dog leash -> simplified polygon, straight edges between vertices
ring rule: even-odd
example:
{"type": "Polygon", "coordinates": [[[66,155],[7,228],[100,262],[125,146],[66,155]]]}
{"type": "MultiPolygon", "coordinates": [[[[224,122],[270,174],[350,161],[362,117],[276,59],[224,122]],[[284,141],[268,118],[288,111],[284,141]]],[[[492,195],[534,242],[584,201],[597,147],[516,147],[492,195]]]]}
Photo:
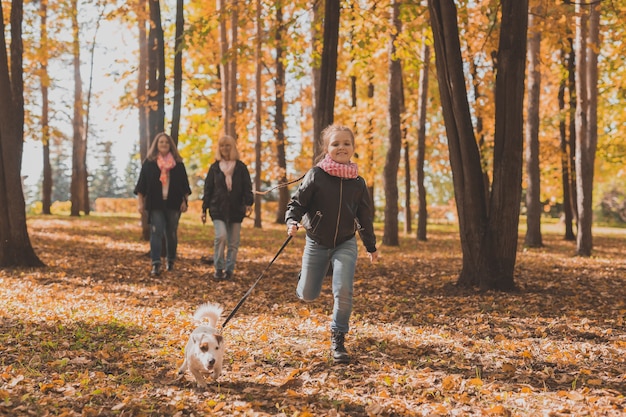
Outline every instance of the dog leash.
{"type": "Polygon", "coordinates": [[[302,180],[306,174],[305,172],[305,174],[298,178],[294,180],[288,181],[284,183],[280,183],[277,185],[267,190],[263,191],[256,191],[255,189],[254,193],[258,195],[265,195],[277,189],[282,188],[302,180]]]}
{"type": "Polygon", "coordinates": [[[258,283],[261,280],[265,273],[271,266],[290,241],[292,238],[292,236],[288,236],[288,237],[282,245],[274,257],[249,289],[237,304],[231,312],[221,326],[223,329],[226,325],[235,314],[247,298],[258,283]]]}

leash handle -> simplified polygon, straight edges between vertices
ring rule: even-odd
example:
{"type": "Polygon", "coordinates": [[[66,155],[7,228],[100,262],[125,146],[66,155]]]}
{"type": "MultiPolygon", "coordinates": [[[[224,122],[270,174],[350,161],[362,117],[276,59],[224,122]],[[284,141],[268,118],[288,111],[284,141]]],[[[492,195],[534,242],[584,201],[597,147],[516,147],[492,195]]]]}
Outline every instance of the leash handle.
{"type": "Polygon", "coordinates": [[[289,236],[282,245],[274,257],[262,272],[257,279],[240,300],[233,309],[224,322],[221,327],[224,328],[245,301],[255,287],[262,278],[267,270],[268,270],[284,249],[293,237],[289,236]]]}

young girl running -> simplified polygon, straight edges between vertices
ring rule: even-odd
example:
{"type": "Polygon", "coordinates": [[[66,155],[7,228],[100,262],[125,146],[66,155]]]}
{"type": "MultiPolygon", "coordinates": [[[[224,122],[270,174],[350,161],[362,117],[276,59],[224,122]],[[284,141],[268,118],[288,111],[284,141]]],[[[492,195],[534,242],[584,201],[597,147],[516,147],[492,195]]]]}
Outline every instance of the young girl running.
{"type": "Polygon", "coordinates": [[[349,330],[349,321],[352,309],[353,285],[357,256],[357,244],[355,235],[358,230],[371,262],[377,261],[376,240],[373,227],[373,209],[365,180],[358,175],[357,164],[350,162],[355,150],[354,135],[349,128],[335,124],[327,127],[322,133],[324,151],[318,164],[308,171],[288,206],[285,216],[288,236],[294,236],[298,230],[298,224],[302,223],[306,230],[306,239],[302,259],[302,266],[296,292],[298,297],[306,301],[313,301],[320,295],[322,283],[328,269],[332,267],[332,287],[334,302],[331,330],[331,348],[334,361],[338,363],[348,363],[350,359],[344,345],[345,335],[349,330]]]}

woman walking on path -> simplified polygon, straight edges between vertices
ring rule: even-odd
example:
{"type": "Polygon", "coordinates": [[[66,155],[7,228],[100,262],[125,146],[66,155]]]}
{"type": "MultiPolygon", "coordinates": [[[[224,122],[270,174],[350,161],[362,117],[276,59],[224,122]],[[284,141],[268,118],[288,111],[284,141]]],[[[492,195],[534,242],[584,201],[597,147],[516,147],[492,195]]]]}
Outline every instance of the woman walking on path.
{"type": "Polygon", "coordinates": [[[209,168],[204,184],[203,209],[201,217],[203,225],[206,221],[206,211],[208,210],[214,225],[215,238],[214,243],[214,278],[218,280],[231,280],[234,273],[240,241],[241,224],[245,216],[249,213],[254,202],[251,178],[246,164],[240,161],[235,139],[231,136],[225,135],[219,139],[216,160],[209,168]]]}
{"type": "Polygon", "coordinates": [[[176,260],[177,246],[177,230],[181,213],[188,210],[188,197],[191,191],[185,167],[175,143],[171,137],[165,133],[161,132],[155,136],[142,167],[134,192],[138,197],[138,209],[139,213],[148,212],[148,222],[150,226],[150,251],[152,267],[151,274],[155,276],[159,275],[161,271],[161,258],[163,237],[165,237],[166,251],[166,267],[168,271],[172,271],[176,260]]]}
{"type": "Polygon", "coordinates": [[[299,229],[298,225],[301,221],[306,230],[306,239],[302,259],[302,266],[296,291],[298,297],[306,301],[313,301],[320,295],[322,283],[328,269],[332,266],[332,287],[334,302],[331,328],[331,348],[334,361],[338,363],[348,363],[350,359],[344,345],[345,335],[349,330],[349,321],[352,309],[354,277],[357,257],[357,244],[355,235],[358,230],[372,263],[377,260],[376,240],[373,227],[373,211],[365,180],[358,175],[357,164],[350,162],[355,150],[354,135],[349,128],[338,125],[330,125],[322,133],[324,154],[316,166],[309,170],[289,203],[285,217],[289,236],[294,236],[299,229]]]}

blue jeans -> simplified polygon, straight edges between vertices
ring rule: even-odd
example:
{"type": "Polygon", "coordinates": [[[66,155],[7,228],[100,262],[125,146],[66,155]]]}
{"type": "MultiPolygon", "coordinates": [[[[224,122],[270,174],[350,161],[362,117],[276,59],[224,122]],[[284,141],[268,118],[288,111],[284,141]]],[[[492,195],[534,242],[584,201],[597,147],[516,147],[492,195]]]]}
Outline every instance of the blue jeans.
{"type": "Polygon", "coordinates": [[[161,263],[162,241],[164,235],[166,247],[166,257],[168,262],[172,262],[176,259],[177,245],[177,230],[180,217],[180,211],[167,209],[168,210],[152,210],[150,213],[150,245],[151,261],[153,265],[161,263]]]}
{"type": "Polygon", "coordinates": [[[353,291],[353,286],[357,255],[357,249],[356,236],[332,249],[318,244],[307,236],[302,258],[302,268],[296,291],[298,297],[305,301],[314,301],[320,294],[323,281],[330,264],[333,268],[332,287],[334,302],[331,330],[347,333],[349,329],[349,321],[352,309],[353,291]]]}
{"type": "Polygon", "coordinates": [[[214,264],[216,270],[224,270],[232,274],[234,272],[240,241],[241,223],[227,223],[221,220],[213,219],[215,237],[214,242],[214,264]]]}

